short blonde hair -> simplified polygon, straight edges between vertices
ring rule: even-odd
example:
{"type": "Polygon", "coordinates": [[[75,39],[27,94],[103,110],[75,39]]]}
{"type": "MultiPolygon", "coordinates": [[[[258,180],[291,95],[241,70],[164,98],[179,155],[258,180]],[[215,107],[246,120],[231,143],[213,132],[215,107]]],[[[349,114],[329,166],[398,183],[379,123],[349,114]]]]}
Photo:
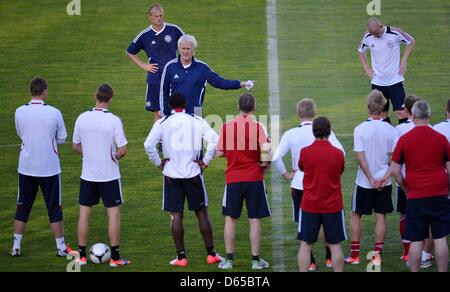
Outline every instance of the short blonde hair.
{"type": "Polygon", "coordinates": [[[297,104],[297,113],[300,118],[314,118],[316,114],[316,104],[314,101],[314,100],[307,98],[302,98],[297,104]]]}
{"type": "Polygon", "coordinates": [[[369,94],[368,99],[368,109],[370,114],[377,115],[382,113],[387,102],[387,99],[386,99],[381,91],[375,89],[369,94]]]}
{"type": "Polygon", "coordinates": [[[163,11],[164,11],[163,7],[162,5],[158,3],[156,3],[152,4],[149,8],[148,13],[151,15],[153,9],[157,9],[163,11]]]}

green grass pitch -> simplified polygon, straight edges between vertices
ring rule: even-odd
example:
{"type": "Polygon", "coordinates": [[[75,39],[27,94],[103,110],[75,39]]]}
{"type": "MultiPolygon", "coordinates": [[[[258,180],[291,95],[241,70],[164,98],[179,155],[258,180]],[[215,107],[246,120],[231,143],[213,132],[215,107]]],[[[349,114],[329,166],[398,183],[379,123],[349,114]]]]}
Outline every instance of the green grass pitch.
{"type": "MultiPolygon", "coordinates": [[[[116,271],[182,271],[169,266],[167,262],[176,255],[170,234],[170,216],[161,210],[161,176],[145,155],[143,143],[151,127],[152,116],[144,110],[145,74],[125,57],[125,51],[130,41],[143,29],[148,26],[147,9],[151,1],[81,0],[81,16],[68,16],[65,9],[69,1],[45,0],[34,3],[23,0],[6,0],[0,2],[0,144],[0,249],[1,271],[65,271],[68,261],[55,257],[55,248],[42,197],[37,198],[22,244],[22,258],[14,259],[7,256],[12,240],[12,229],[17,193],[17,165],[20,141],[14,130],[14,109],[28,101],[28,81],[37,74],[49,79],[49,103],[62,111],[69,135],[68,143],[60,147],[66,239],[73,246],[77,246],[76,225],[78,214],[78,193],[81,159],[72,152],[70,141],[76,116],[93,106],[95,89],[102,82],[109,82],[117,92],[111,110],[122,118],[128,139],[129,154],[121,163],[122,180],[125,203],[122,210],[122,230],[121,253],[133,261],[133,265],[116,271]]],[[[370,85],[359,63],[356,50],[365,27],[367,1],[354,0],[344,1],[322,0],[317,1],[279,0],[277,4],[280,87],[280,113],[283,131],[296,125],[295,104],[302,97],[313,97],[318,105],[318,114],[328,116],[347,153],[346,171],[343,177],[343,189],[348,224],[351,197],[357,164],[352,152],[352,131],[357,124],[366,118],[365,99],[370,85]]],[[[225,77],[258,80],[253,92],[257,98],[258,114],[268,114],[268,86],[266,12],[266,1],[171,0],[163,2],[166,12],[166,21],[178,24],[185,32],[195,35],[199,42],[197,56],[225,77]]],[[[434,113],[432,123],[442,120],[444,104],[450,93],[448,70],[450,66],[450,3],[445,0],[421,0],[382,1],[381,19],[386,23],[401,27],[415,37],[417,44],[410,59],[405,85],[408,93],[418,95],[430,102],[434,113]]],[[[217,159],[205,173],[210,205],[209,209],[215,233],[216,247],[219,253],[224,253],[223,232],[223,219],[221,215],[225,161],[217,159]]],[[[217,267],[205,265],[205,250],[193,213],[185,213],[185,242],[190,264],[186,271],[217,271],[217,267]]],[[[291,222],[291,204],[288,184],[283,182],[283,237],[284,263],[287,271],[295,271],[297,250],[296,225],[291,222]]],[[[385,244],[383,271],[408,271],[400,261],[401,247],[398,231],[398,214],[388,216],[388,234],[385,244]]],[[[238,91],[221,91],[208,87],[204,114],[235,115],[238,91]]],[[[245,213],[238,225],[235,266],[237,271],[250,271],[250,251],[247,222],[245,213]]],[[[89,243],[108,242],[106,211],[99,205],[92,214],[89,243]]],[[[269,219],[264,221],[264,233],[261,256],[272,262],[272,227],[269,219]]],[[[373,218],[366,217],[363,226],[362,253],[368,252],[373,246],[373,218]]],[[[319,243],[315,249],[320,271],[325,271],[323,246],[319,243]]],[[[90,264],[82,271],[111,271],[107,266],[90,264]]],[[[353,267],[346,267],[346,271],[365,271],[365,264],[353,267]]],[[[348,246],[344,243],[344,252],[348,253],[348,246]]]]}

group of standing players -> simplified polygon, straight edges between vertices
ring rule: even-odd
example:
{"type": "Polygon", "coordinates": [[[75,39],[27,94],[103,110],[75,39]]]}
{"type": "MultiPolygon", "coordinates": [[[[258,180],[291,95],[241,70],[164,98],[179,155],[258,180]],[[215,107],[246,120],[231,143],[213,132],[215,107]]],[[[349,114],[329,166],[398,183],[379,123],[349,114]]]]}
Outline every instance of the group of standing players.
{"type": "MultiPolygon", "coordinates": [[[[316,118],[316,105],[312,99],[303,99],[296,105],[301,124],[285,133],[273,156],[266,128],[254,119],[256,100],[250,93],[243,93],[238,99],[239,116],[223,125],[219,136],[202,117],[206,83],[223,90],[244,88],[251,89],[253,81],[228,80],[215,73],[207,64],[195,58],[197,43],[195,37],[185,34],[178,26],[164,22],[164,10],[160,4],[153,4],[149,9],[150,27],[138,34],[127,49],[127,55],[136,65],[148,72],[145,108],[154,113],[154,124],[144,144],[149,159],[163,172],[163,209],[171,214],[171,230],[178,256],[169,264],[183,267],[188,265],[184,242],[183,212],[186,198],[190,210],[195,212],[206,248],[208,264],[218,264],[221,269],[233,269],[236,223],[246,202],[250,227],[252,269],[266,269],[270,264],[260,257],[261,219],[270,216],[264,174],[272,161],[284,178],[291,181],[294,219],[298,224],[298,238],[301,242],[298,259],[300,271],[314,270],[318,267],[311,251],[321,232],[326,245],[326,265],[336,271],[344,270],[344,263],[360,264],[361,216],[375,213],[376,219],[373,263],[380,266],[386,232],[386,214],[393,212],[391,176],[397,180],[397,211],[401,212],[400,227],[404,248],[402,259],[415,271],[431,261],[431,251],[434,247],[438,270],[446,270],[448,265],[448,248],[445,238],[450,232],[450,204],[448,184],[450,124],[448,120],[435,127],[443,136],[427,125],[432,111],[427,103],[414,96],[406,97],[403,84],[408,58],[415,43],[412,37],[400,29],[384,25],[377,19],[371,18],[358,51],[365,71],[371,80],[373,90],[368,98],[369,119],[354,128],[354,149],[359,165],[352,202],[350,256],[344,259],[341,243],[347,239],[340,177],[344,171],[345,150],[331,130],[331,122],[325,117],[316,118]],[[215,156],[227,159],[226,180],[222,212],[225,217],[224,233],[226,258],[215,252],[212,229],[207,209],[209,203],[202,174],[215,156]],[[388,118],[389,100],[397,114],[400,124],[395,129],[388,118]],[[290,151],[292,159],[292,171],[288,171],[281,160],[290,151]],[[147,53],[148,61],[144,63],[137,55],[142,49],[147,53]],[[372,66],[368,65],[365,54],[368,48],[372,53],[372,66]],[[401,59],[400,47],[402,43],[408,45],[401,59]],[[203,140],[207,142],[207,150],[203,155],[203,140]],[[161,144],[163,159],[157,150],[161,144]]],[[[86,249],[90,213],[101,197],[109,217],[109,234],[112,250],[111,267],[127,265],[132,263],[119,255],[120,227],[120,207],[123,202],[118,160],[125,156],[127,142],[120,119],[108,111],[114,93],[110,85],[104,84],[97,88],[95,108],[79,116],[75,124],[72,148],[84,157],[80,188],[80,213],[78,225],[78,253],[65,244],[62,218],[60,172],[56,145],[64,142],[67,136],[61,114],[58,110],[44,103],[48,92],[46,80],[38,77],[32,80],[30,87],[32,101],[16,111],[16,129],[23,142],[19,162],[19,194],[11,256],[20,256],[20,244],[39,185],[43,191],[57,245],[57,255],[79,254],[79,265],[87,264],[86,249]],[[50,137],[47,145],[43,145],[41,137],[50,137]],[[44,122],[49,128],[35,127],[44,122]]]]}

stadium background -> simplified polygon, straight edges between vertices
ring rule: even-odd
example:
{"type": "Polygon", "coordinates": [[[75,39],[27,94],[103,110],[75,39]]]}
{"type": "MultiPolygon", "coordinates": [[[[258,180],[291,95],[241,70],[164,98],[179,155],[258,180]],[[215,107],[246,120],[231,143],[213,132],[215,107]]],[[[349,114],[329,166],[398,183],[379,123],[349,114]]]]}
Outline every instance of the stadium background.
{"type": "MultiPolygon", "coordinates": [[[[71,151],[71,142],[75,117],[93,106],[95,89],[102,82],[111,83],[116,93],[111,110],[122,118],[128,139],[129,155],[120,163],[125,204],[122,210],[122,230],[121,253],[133,261],[133,265],[116,271],[180,271],[169,266],[168,261],[176,255],[170,234],[169,215],[161,212],[161,176],[148,160],[143,149],[143,142],[151,126],[152,116],[144,110],[145,74],[125,57],[125,50],[131,40],[148,25],[147,10],[152,1],[81,0],[81,16],[67,16],[66,11],[67,0],[42,0],[37,3],[23,0],[5,0],[0,2],[0,166],[0,249],[1,271],[65,271],[68,261],[55,257],[54,239],[50,231],[42,196],[37,198],[22,245],[22,258],[14,259],[7,256],[12,240],[12,226],[17,194],[17,164],[20,141],[14,130],[14,109],[28,101],[28,82],[34,75],[42,75],[49,79],[49,103],[62,111],[69,135],[67,143],[59,148],[62,166],[63,200],[67,242],[77,247],[76,226],[78,211],[77,204],[81,159],[71,151]]],[[[369,82],[359,63],[356,50],[365,27],[367,0],[336,1],[332,0],[307,1],[283,0],[277,2],[279,67],[280,77],[280,113],[283,131],[297,125],[295,102],[304,96],[314,98],[318,105],[318,114],[328,116],[347,153],[346,171],[343,177],[343,188],[348,224],[351,197],[357,164],[352,152],[352,132],[354,127],[366,118],[365,98],[369,89],[369,82]]],[[[268,114],[268,83],[266,17],[266,0],[240,1],[199,0],[191,1],[163,1],[167,21],[181,26],[185,32],[195,35],[199,42],[197,57],[209,63],[213,69],[225,77],[258,80],[253,92],[257,98],[258,114],[268,114]]],[[[405,85],[408,94],[416,94],[430,102],[434,113],[432,120],[433,124],[443,119],[444,104],[450,93],[448,70],[450,66],[450,2],[443,0],[409,1],[382,1],[381,19],[386,23],[401,27],[415,37],[417,44],[410,59],[405,85]]],[[[272,253],[284,255],[276,262],[281,262],[285,271],[295,271],[297,267],[296,225],[291,222],[291,203],[288,183],[283,182],[283,198],[281,227],[272,232],[271,220],[265,220],[261,256],[273,263],[272,253]],[[281,252],[272,250],[274,242],[281,242],[281,252]]],[[[222,206],[225,160],[215,160],[205,175],[218,253],[224,254],[222,206]]],[[[204,246],[193,213],[185,213],[185,241],[190,264],[186,271],[217,271],[216,266],[206,266],[204,246]]],[[[398,214],[388,216],[388,234],[385,244],[383,271],[408,271],[400,261],[401,249],[398,232],[398,214]]],[[[224,116],[236,112],[237,91],[219,91],[208,86],[204,113],[224,116]]],[[[235,271],[250,271],[250,250],[245,212],[238,226],[235,271]]],[[[108,242],[106,211],[100,206],[94,211],[91,223],[89,243],[108,242]]],[[[366,217],[363,225],[362,254],[368,252],[373,246],[373,218],[366,217]]],[[[317,244],[316,253],[321,271],[325,270],[322,244],[317,244]]],[[[83,271],[109,271],[109,267],[90,264],[83,271]]],[[[358,266],[346,267],[346,271],[366,271],[365,263],[358,266]]],[[[349,251],[344,243],[344,253],[349,251]]]]}

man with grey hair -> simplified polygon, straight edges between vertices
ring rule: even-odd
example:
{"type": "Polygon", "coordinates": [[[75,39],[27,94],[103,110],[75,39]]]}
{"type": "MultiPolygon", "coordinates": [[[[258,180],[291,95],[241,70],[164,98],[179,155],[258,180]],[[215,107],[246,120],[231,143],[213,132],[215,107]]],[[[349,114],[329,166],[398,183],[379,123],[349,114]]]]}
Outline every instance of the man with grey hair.
{"type": "Polygon", "coordinates": [[[151,25],[139,33],[129,46],[127,50],[127,55],[135,64],[148,73],[147,80],[146,99],[145,106],[146,110],[154,112],[154,121],[158,120],[160,116],[159,111],[160,111],[159,98],[160,86],[162,71],[167,62],[176,57],[177,49],[177,43],[179,39],[184,33],[182,29],[176,25],[164,22],[164,10],[162,5],[156,3],[151,5],[148,12],[151,25]],[[142,50],[146,51],[148,62],[144,62],[136,55],[142,50]]]}
{"type": "Polygon", "coordinates": [[[179,57],[168,62],[164,69],[161,80],[160,89],[160,101],[161,111],[163,115],[170,115],[170,110],[168,104],[169,96],[174,93],[182,93],[186,98],[186,112],[196,114],[202,117],[202,107],[205,96],[206,82],[214,87],[225,90],[236,89],[245,87],[249,90],[254,86],[252,81],[242,82],[238,80],[227,80],[223,78],[209,67],[206,63],[194,58],[197,47],[197,41],[193,35],[184,35],[178,41],[178,47],[179,57]]]}
{"type": "Polygon", "coordinates": [[[448,269],[448,249],[446,237],[450,232],[450,197],[449,192],[450,170],[450,145],[446,137],[442,135],[429,126],[429,121],[431,114],[431,109],[428,103],[424,101],[417,101],[412,108],[412,116],[415,127],[399,139],[394,151],[390,170],[380,184],[384,185],[389,179],[392,174],[399,185],[407,195],[406,222],[405,237],[412,241],[409,252],[409,263],[411,271],[415,272],[419,271],[424,240],[428,238],[430,229],[434,240],[436,261],[438,271],[445,273],[448,269]],[[406,180],[401,171],[402,163],[406,165],[406,180]]]}
{"type": "MultiPolygon", "coordinates": [[[[358,49],[359,57],[365,72],[371,81],[372,89],[376,89],[382,92],[386,99],[390,100],[399,120],[399,124],[408,121],[404,114],[403,104],[406,96],[403,83],[407,68],[407,62],[415,43],[414,39],[408,34],[399,28],[384,25],[379,19],[373,17],[368,20],[367,26],[368,30],[364,34],[360,45],[358,49]],[[370,49],[371,53],[372,66],[370,67],[367,60],[366,53],[367,49],[370,49]],[[407,46],[401,59],[400,44],[406,44],[407,46]]],[[[390,122],[388,115],[389,109],[389,101],[383,111],[383,117],[385,121],[390,122]]]]}
{"type": "MultiPolygon", "coordinates": [[[[315,137],[313,133],[312,126],[316,113],[316,104],[313,99],[303,98],[297,104],[297,114],[300,121],[300,125],[285,132],[282,137],[278,147],[274,153],[273,161],[278,171],[286,180],[291,181],[291,191],[293,211],[293,221],[299,223],[299,212],[303,194],[303,171],[299,170],[298,165],[301,150],[309,146],[315,141],[315,137]],[[290,152],[292,165],[292,171],[288,171],[283,162],[283,157],[290,152]]],[[[344,148],[332,131],[328,139],[333,146],[341,150],[345,156],[344,148]]],[[[330,249],[326,247],[326,267],[332,268],[331,253],[330,249]]],[[[311,251],[311,263],[309,267],[309,271],[314,271],[317,267],[315,259],[311,251]]]]}

